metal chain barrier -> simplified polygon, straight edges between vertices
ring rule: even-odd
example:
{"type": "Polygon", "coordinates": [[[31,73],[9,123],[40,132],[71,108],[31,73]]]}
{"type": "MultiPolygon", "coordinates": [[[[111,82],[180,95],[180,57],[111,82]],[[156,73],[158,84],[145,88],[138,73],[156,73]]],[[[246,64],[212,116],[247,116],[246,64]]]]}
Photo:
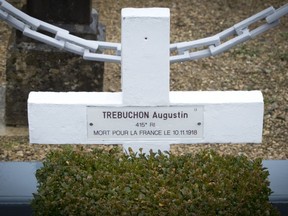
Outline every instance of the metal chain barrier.
{"type": "Polygon", "coordinates": [[[179,55],[171,56],[170,59],[170,63],[180,62],[192,60],[196,60],[205,57],[214,56],[223,52],[233,47],[250,39],[252,39],[266,31],[276,26],[280,23],[279,19],[283,16],[288,14],[288,3],[276,10],[272,6],[250,17],[219,33],[214,36],[188,42],[175,43],[170,45],[170,51],[177,51],[179,55]],[[266,20],[266,23],[252,30],[247,29],[249,26],[262,20],[266,20]],[[189,52],[190,49],[201,48],[206,46],[207,48],[202,50],[193,52],[189,52]],[[226,39],[231,37],[234,37],[228,40],[226,39]],[[221,41],[226,41],[222,43],[221,41]]]}
{"type": "Polygon", "coordinates": [[[10,4],[3,0],[0,0],[0,19],[4,20],[10,25],[18,30],[23,32],[24,35],[57,48],[80,55],[82,55],[84,59],[94,61],[99,61],[112,62],[121,63],[121,44],[117,43],[102,42],[100,41],[86,40],[72,35],[66,30],[55,26],[32,17],[28,15],[17,9],[10,4]],[[100,54],[105,50],[111,50],[115,51],[115,55],[100,54]],[[46,32],[54,35],[54,37],[48,36],[42,32],[46,32]]]}
{"type": "MultiPolygon", "coordinates": [[[[0,0],[0,18],[16,29],[23,32],[24,35],[63,50],[83,56],[85,60],[121,63],[121,43],[114,43],[88,40],[69,34],[69,31],[55,26],[32,17],[15,8],[4,0],[0,0]],[[101,52],[106,50],[111,50],[116,53],[114,55],[102,54],[101,52]],[[47,35],[42,32],[48,32],[50,35],[47,35]],[[52,34],[54,37],[50,36],[52,34]]],[[[175,43],[170,45],[170,52],[177,51],[178,54],[170,56],[170,63],[180,62],[194,60],[219,54],[231,48],[232,47],[251,39],[276,26],[280,23],[279,19],[283,16],[288,14],[288,4],[285,5],[276,10],[272,6],[250,17],[219,33],[213,36],[188,42],[175,43]],[[260,21],[265,19],[266,23],[252,30],[247,29],[249,26],[260,21]],[[202,48],[203,46],[208,48],[199,51],[191,52],[189,51],[192,49],[202,48]],[[231,37],[234,37],[232,39],[226,40],[231,37]]]]}

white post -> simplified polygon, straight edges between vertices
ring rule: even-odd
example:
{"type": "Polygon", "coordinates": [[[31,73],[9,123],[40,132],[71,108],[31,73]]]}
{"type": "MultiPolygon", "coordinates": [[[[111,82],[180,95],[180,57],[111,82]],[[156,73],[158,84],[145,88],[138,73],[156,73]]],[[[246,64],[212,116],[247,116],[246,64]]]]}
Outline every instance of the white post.
{"type": "Polygon", "coordinates": [[[169,49],[170,39],[170,12],[168,8],[146,8],[144,9],[126,8],[122,10],[122,83],[123,105],[128,106],[150,106],[169,105],[169,80],[170,66],[169,57],[170,53],[169,49]]]}
{"type": "MultiPolygon", "coordinates": [[[[121,64],[122,76],[122,100],[124,106],[168,106],[170,103],[169,99],[170,81],[170,64],[169,60],[170,52],[169,48],[170,40],[170,10],[167,8],[143,8],[139,9],[131,8],[122,9],[122,34],[121,38],[122,50],[122,60],[121,64]]],[[[153,144],[150,142],[132,141],[132,142],[123,142],[123,148],[127,150],[130,146],[135,152],[142,148],[144,152],[149,152],[149,149],[157,150],[158,149],[170,151],[170,142],[154,142],[153,144]]]]}

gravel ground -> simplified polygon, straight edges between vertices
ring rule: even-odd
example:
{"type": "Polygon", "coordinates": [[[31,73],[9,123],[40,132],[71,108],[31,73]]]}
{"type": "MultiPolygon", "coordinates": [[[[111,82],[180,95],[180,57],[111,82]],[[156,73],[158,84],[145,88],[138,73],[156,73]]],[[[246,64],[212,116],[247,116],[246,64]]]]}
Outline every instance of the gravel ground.
{"type": "MultiPolygon", "coordinates": [[[[288,159],[288,153],[288,94],[287,90],[288,82],[288,16],[281,19],[281,25],[253,40],[240,45],[221,55],[196,61],[173,64],[171,68],[170,89],[174,91],[239,90],[261,90],[264,96],[265,104],[265,110],[263,136],[263,144],[216,144],[172,145],[171,149],[172,153],[197,152],[202,149],[214,149],[222,154],[246,155],[252,159],[258,157],[265,159],[288,159]]],[[[130,7],[168,7],[171,11],[171,43],[185,41],[189,41],[213,35],[272,5],[277,8],[286,3],[282,0],[269,0],[265,1],[259,0],[248,1],[244,0],[217,0],[213,1],[203,0],[181,0],[177,1],[167,0],[118,0],[97,0],[92,2],[100,15],[100,20],[106,27],[106,40],[112,42],[121,42],[121,22],[120,24],[121,8],[130,7]]],[[[40,145],[29,145],[27,136],[1,136],[0,141],[0,160],[42,160],[51,149],[59,148],[58,146],[40,145]]],[[[120,91],[121,70],[119,65],[108,62],[105,66],[104,91],[120,91]]],[[[9,36],[9,28],[0,21],[0,73],[4,71],[6,46],[9,36]]],[[[84,146],[87,151],[97,146],[84,146]]],[[[80,145],[73,148],[81,148],[80,145]]]]}

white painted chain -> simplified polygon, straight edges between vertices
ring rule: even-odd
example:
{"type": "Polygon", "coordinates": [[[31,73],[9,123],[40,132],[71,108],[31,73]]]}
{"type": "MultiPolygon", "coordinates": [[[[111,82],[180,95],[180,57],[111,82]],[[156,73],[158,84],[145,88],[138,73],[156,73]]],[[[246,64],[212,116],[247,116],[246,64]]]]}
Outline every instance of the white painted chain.
{"type": "Polygon", "coordinates": [[[4,20],[10,25],[18,30],[23,32],[24,35],[55,47],[64,50],[80,55],[82,55],[84,59],[94,61],[99,61],[112,62],[121,63],[121,44],[117,43],[102,42],[100,41],[86,40],[72,35],[66,30],[55,26],[32,17],[15,8],[4,0],[0,0],[0,19],[4,20]],[[116,52],[115,55],[109,55],[100,53],[105,50],[112,50],[116,52]],[[45,34],[43,32],[51,33],[50,34],[49,36],[45,34]],[[51,34],[55,36],[53,37],[50,36],[51,34]]]}
{"type": "Polygon", "coordinates": [[[192,41],[188,42],[175,43],[170,45],[170,51],[177,51],[179,55],[171,56],[170,59],[170,63],[180,62],[194,60],[219,54],[225,51],[238,44],[254,38],[260,34],[276,26],[280,23],[279,19],[283,16],[288,14],[288,3],[276,10],[272,6],[250,17],[219,33],[214,36],[192,41]],[[249,30],[248,27],[252,24],[264,19],[265,19],[266,23],[260,26],[253,30],[249,30]],[[202,50],[193,52],[188,51],[192,49],[206,47],[208,48],[202,50]],[[232,36],[236,36],[228,41],[224,40],[232,36]],[[225,41],[226,42],[221,43],[221,41],[225,41]]]}
{"type": "MultiPolygon", "coordinates": [[[[72,35],[66,30],[55,26],[34,18],[15,8],[4,0],[0,0],[0,18],[16,29],[23,32],[23,34],[34,39],[58,48],[83,56],[84,59],[94,61],[99,61],[121,63],[121,43],[115,43],[87,40],[72,35]],[[111,50],[115,51],[115,55],[109,55],[100,53],[105,50],[111,50]],[[54,37],[49,36],[44,34],[43,31],[54,35],[54,37]]],[[[170,45],[170,52],[177,51],[178,55],[170,56],[170,63],[180,62],[194,60],[219,54],[238,44],[254,38],[258,35],[274,27],[279,24],[279,19],[283,16],[288,14],[288,4],[285,5],[276,10],[272,6],[250,17],[219,33],[214,36],[188,42],[175,43],[170,45]],[[249,26],[265,18],[266,23],[258,27],[252,31],[248,29],[249,26]],[[188,52],[192,49],[203,47],[208,47],[200,51],[188,52]],[[224,40],[234,35],[235,37],[226,41],[224,40]],[[225,41],[222,44],[221,41],[225,41]]]]}

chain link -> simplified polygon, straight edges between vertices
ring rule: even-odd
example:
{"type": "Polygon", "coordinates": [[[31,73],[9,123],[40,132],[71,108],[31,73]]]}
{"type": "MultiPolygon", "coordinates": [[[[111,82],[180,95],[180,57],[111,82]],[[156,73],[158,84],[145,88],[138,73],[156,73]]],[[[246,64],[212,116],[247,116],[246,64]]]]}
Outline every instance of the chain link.
{"type": "Polygon", "coordinates": [[[15,8],[10,4],[3,0],[0,0],[0,19],[4,20],[10,25],[18,30],[23,32],[24,35],[57,48],[80,55],[82,55],[84,59],[94,61],[101,61],[110,62],[121,63],[121,44],[115,43],[96,41],[82,39],[82,38],[69,34],[69,31],[63,29],[42,21],[29,16],[21,11],[15,8]],[[115,52],[115,55],[100,54],[106,50],[111,50],[115,52]],[[50,35],[46,35],[44,32],[50,33],[50,35]],[[52,34],[54,37],[49,36],[52,34]]]}
{"type": "Polygon", "coordinates": [[[270,7],[250,17],[219,33],[212,37],[209,37],[189,42],[184,42],[172,44],[170,46],[170,51],[177,51],[178,55],[170,56],[170,63],[182,62],[184,61],[195,60],[206,57],[214,56],[223,52],[238,44],[242,43],[250,39],[252,39],[266,31],[276,26],[280,23],[279,19],[283,16],[288,14],[288,4],[287,4],[276,10],[272,7],[270,7]],[[264,19],[266,23],[250,31],[248,28],[249,26],[264,19]],[[208,48],[202,50],[193,52],[188,52],[192,49],[199,48],[206,47],[208,48]],[[234,38],[227,40],[230,36],[235,36],[234,38]],[[221,41],[225,41],[222,44],[221,41]]]}
{"type": "MultiPolygon", "coordinates": [[[[23,32],[23,34],[34,39],[50,45],[60,49],[80,55],[82,55],[85,60],[98,61],[121,63],[121,44],[115,43],[88,40],[72,35],[66,30],[47,23],[29,16],[21,11],[15,8],[4,0],[0,0],[0,19],[5,20],[10,25],[18,30],[23,32]],[[102,52],[106,50],[111,50],[115,52],[115,55],[102,54],[102,52]],[[43,33],[43,31],[54,35],[54,38],[43,33]]],[[[219,33],[214,36],[187,42],[175,43],[170,45],[170,52],[177,51],[178,55],[174,55],[170,56],[170,63],[180,62],[194,60],[211,56],[214,56],[223,52],[238,44],[254,38],[258,35],[276,26],[280,23],[279,19],[283,16],[288,14],[288,3],[276,10],[272,6],[250,17],[219,33]],[[249,26],[260,21],[265,19],[266,23],[252,30],[247,29],[249,26]],[[198,51],[190,52],[191,49],[201,48],[206,47],[208,48],[198,51]],[[231,36],[235,36],[233,38],[228,40],[231,36]]]]}

